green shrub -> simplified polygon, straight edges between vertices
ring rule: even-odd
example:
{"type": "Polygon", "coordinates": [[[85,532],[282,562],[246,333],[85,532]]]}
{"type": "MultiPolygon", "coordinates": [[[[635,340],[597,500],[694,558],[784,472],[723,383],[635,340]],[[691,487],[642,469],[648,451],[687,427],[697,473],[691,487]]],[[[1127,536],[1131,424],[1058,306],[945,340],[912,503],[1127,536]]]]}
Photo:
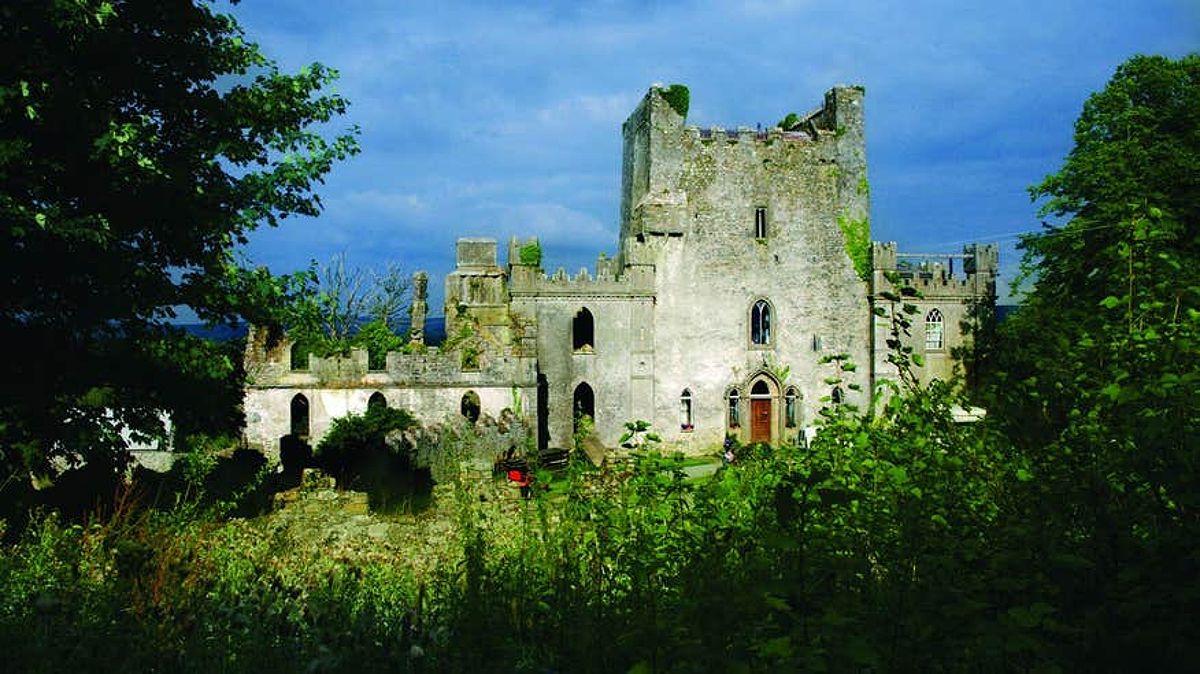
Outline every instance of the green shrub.
{"type": "Polygon", "coordinates": [[[519,249],[519,256],[520,264],[527,266],[539,267],[542,261],[542,249],[540,245],[537,241],[532,241],[523,245],[519,249]]]}
{"type": "Polygon", "coordinates": [[[673,84],[664,89],[660,90],[662,96],[674,111],[682,117],[686,118],[689,109],[690,101],[690,92],[687,86],[680,84],[673,84]]]}

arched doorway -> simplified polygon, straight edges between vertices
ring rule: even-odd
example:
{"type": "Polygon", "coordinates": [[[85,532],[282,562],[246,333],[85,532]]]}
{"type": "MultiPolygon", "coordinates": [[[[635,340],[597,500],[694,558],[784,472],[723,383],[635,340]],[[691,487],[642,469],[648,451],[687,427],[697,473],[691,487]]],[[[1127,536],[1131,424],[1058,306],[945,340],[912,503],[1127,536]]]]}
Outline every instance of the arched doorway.
{"type": "Polygon", "coordinates": [[[595,402],[594,393],[591,387],[585,382],[579,384],[576,388],[573,395],[573,409],[575,417],[587,416],[595,420],[595,402]]]}
{"type": "Polygon", "coordinates": [[[770,443],[772,434],[772,397],[770,388],[765,380],[760,379],[752,385],[750,392],[750,417],[751,435],[750,439],[752,443],[770,443]]]}

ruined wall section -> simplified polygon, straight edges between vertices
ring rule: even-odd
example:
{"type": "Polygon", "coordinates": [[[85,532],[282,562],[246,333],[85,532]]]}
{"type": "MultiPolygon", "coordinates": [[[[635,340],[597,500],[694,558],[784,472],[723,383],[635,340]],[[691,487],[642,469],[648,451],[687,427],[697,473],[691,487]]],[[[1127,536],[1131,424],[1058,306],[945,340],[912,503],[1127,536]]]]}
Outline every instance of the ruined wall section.
{"type": "Polygon", "coordinates": [[[962,254],[947,254],[943,257],[934,254],[908,255],[898,251],[895,242],[874,242],[872,251],[873,263],[871,298],[872,306],[884,309],[884,316],[874,315],[875,379],[896,379],[897,371],[886,361],[889,351],[886,342],[891,324],[891,304],[880,295],[887,291],[896,292],[898,287],[887,276],[895,274],[900,284],[916,289],[922,297],[907,300],[919,309],[911,318],[911,335],[906,341],[924,360],[924,366],[917,369],[918,379],[924,383],[937,379],[949,382],[963,375],[963,365],[955,356],[971,345],[972,333],[984,322],[992,320],[996,299],[996,278],[998,271],[998,249],[996,245],[971,244],[964,246],[962,254]],[[935,308],[942,316],[942,348],[931,348],[926,341],[927,319],[935,308]]]}
{"type": "Polygon", "coordinates": [[[583,382],[592,388],[595,402],[595,432],[602,443],[616,447],[626,420],[651,417],[653,392],[654,277],[650,268],[631,269],[618,276],[616,260],[600,258],[594,275],[583,269],[570,278],[562,268],[549,277],[540,268],[519,264],[519,258],[510,254],[510,294],[513,314],[529,317],[538,326],[536,347],[541,375],[546,378],[548,447],[573,447],[574,391],[583,382]],[[573,331],[575,318],[584,308],[592,315],[593,343],[576,350],[573,331]]]}
{"type": "MultiPolygon", "coordinates": [[[[345,356],[320,357],[310,354],[306,369],[291,369],[291,341],[285,336],[270,342],[262,331],[252,327],[248,340],[246,359],[247,377],[243,403],[246,419],[246,444],[261,451],[270,458],[278,460],[281,438],[291,433],[291,403],[296,394],[303,394],[309,405],[308,442],[316,446],[336,418],[352,413],[365,413],[370,396],[379,391],[389,406],[407,410],[424,423],[437,423],[458,412],[464,395],[471,391],[480,397],[481,412],[497,418],[506,407],[531,420],[536,399],[536,356],[517,351],[484,350],[474,364],[464,363],[462,350],[455,348],[414,353],[389,352],[384,370],[369,370],[366,350],[353,349],[345,356]]],[[[536,330],[530,330],[530,339],[536,339],[536,330]]]]}
{"type": "MultiPolygon", "coordinates": [[[[726,432],[726,393],[730,385],[744,385],[756,372],[788,373],[774,393],[792,384],[801,393],[799,426],[812,424],[830,387],[823,382],[833,371],[818,361],[827,354],[846,352],[861,366],[855,382],[867,389],[870,336],[866,282],[855,269],[838,217],[868,212],[869,192],[858,189],[860,177],[865,179],[861,89],[839,87],[826,96],[826,108],[810,117],[809,132],[690,129],[653,88],[625,125],[627,193],[623,196],[621,258],[628,270],[650,265],[656,274],[654,423],[668,441],[696,447],[719,443],[726,432]],[[773,336],[767,346],[750,343],[750,309],[758,298],[772,303],[773,336]],[[680,397],[684,388],[691,390],[695,422],[691,432],[682,429],[680,397]],[[755,212],[765,208],[767,236],[756,237],[755,212]]],[[[772,424],[776,437],[784,436],[781,400],[775,399],[772,424]]],[[[865,398],[846,390],[849,400],[865,406],[865,398]]]]}

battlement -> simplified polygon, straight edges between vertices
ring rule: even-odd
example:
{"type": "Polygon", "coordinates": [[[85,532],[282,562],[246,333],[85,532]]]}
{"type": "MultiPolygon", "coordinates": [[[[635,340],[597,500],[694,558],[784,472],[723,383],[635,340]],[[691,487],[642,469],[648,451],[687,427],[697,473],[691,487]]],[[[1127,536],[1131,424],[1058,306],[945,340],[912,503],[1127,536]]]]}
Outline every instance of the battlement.
{"type": "Polygon", "coordinates": [[[468,361],[457,348],[445,351],[431,350],[418,353],[388,352],[383,370],[369,369],[367,350],[354,348],[346,354],[321,357],[310,353],[305,369],[292,369],[291,364],[292,341],[285,335],[267,349],[261,337],[264,332],[252,327],[247,346],[247,385],[252,388],[344,388],[367,387],[381,388],[396,387],[476,386],[500,382],[515,382],[521,385],[532,385],[536,380],[536,358],[531,354],[498,352],[493,349],[480,349],[473,360],[468,361]]]}
{"type": "Polygon", "coordinates": [[[928,297],[956,295],[960,294],[974,296],[982,292],[990,296],[995,294],[994,284],[998,268],[998,247],[994,244],[969,244],[963,247],[963,253],[914,253],[898,252],[896,242],[874,242],[872,248],[873,273],[876,290],[891,286],[886,275],[895,274],[906,285],[916,288],[928,297]]]}
{"type": "Polygon", "coordinates": [[[709,141],[724,140],[730,143],[749,143],[756,142],[768,145],[777,142],[811,142],[819,135],[825,135],[833,132],[819,131],[815,133],[799,130],[784,131],[781,127],[774,127],[770,129],[754,129],[744,126],[740,126],[735,129],[728,129],[718,126],[703,128],[689,125],[684,127],[684,134],[692,140],[703,141],[709,141]]]}
{"type": "Polygon", "coordinates": [[[598,266],[597,273],[593,276],[586,268],[582,268],[572,277],[561,266],[553,275],[547,275],[541,268],[518,265],[510,267],[509,292],[513,297],[528,296],[560,297],[579,296],[652,297],[655,291],[653,269],[646,267],[627,267],[618,275],[615,260],[605,259],[598,266]]]}

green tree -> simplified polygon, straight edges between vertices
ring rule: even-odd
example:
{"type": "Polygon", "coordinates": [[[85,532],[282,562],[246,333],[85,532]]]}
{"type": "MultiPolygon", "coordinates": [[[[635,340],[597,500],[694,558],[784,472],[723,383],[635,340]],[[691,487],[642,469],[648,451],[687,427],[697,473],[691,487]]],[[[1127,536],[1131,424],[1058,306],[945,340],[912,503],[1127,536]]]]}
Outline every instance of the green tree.
{"type": "Polygon", "coordinates": [[[325,265],[313,264],[308,271],[297,277],[301,282],[284,319],[285,328],[297,347],[292,356],[300,363],[306,363],[309,353],[325,356],[347,353],[352,346],[368,350],[369,365],[373,370],[385,367],[387,351],[401,351],[407,345],[401,321],[409,304],[411,283],[398,264],[389,264],[381,269],[347,266],[345,253],[336,255],[325,265]]]}
{"type": "Polygon", "coordinates": [[[1075,145],[1061,169],[1030,190],[1057,223],[1023,240],[1023,271],[1031,285],[1023,306],[1001,326],[988,407],[1029,463],[1032,478],[1018,502],[1025,511],[1013,520],[1031,523],[1025,548],[1039,564],[1029,572],[1048,583],[1037,588],[1058,611],[1058,620],[1081,633],[1073,661],[1111,668],[1179,668],[1196,657],[1179,649],[1198,637],[1185,616],[1197,608],[1196,540],[1200,530],[1200,471],[1195,454],[1200,438],[1200,54],[1174,59],[1138,55],[1121,66],[1105,88],[1088,99],[1075,128],[1075,145]]]}
{"type": "Polygon", "coordinates": [[[356,129],[329,138],[316,130],[346,110],[346,100],[325,90],[337,73],[317,63],[286,75],[249,40],[233,18],[215,11],[208,2],[159,2],[155,0],[24,0],[0,6],[0,215],[1,220],[0,341],[6,349],[0,373],[8,383],[0,397],[0,449],[11,469],[42,468],[54,453],[120,449],[119,429],[157,433],[157,409],[184,416],[213,389],[238,378],[237,360],[212,343],[189,336],[171,322],[183,306],[205,321],[277,323],[296,285],[261,270],[245,270],[232,251],[257,227],[297,215],[316,216],[322,207],[313,189],[335,162],[357,152],[356,129]]]}

